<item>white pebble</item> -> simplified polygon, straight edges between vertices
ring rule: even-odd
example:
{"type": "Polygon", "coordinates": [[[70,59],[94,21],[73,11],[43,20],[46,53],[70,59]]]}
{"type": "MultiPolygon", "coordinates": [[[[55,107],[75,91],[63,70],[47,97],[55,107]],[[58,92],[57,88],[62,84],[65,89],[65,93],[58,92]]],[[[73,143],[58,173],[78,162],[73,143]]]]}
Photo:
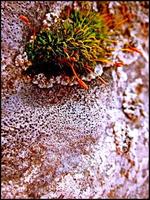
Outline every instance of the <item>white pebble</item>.
{"type": "Polygon", "coordinates": [[[47,21],[45,20],[43,20],[43,24],[46,25],[47,25],[47,21]]]}
{"type": "Polygon", "coordinates": [[[101,76],[103,73],[103,69],[101,65],[100,64],[96,66],[94,71],[96,75],[97,74],[99,76],[101,76]]]}
{"type": "Polygon", "coordinates": [[[94,73],[91,73],[90,75],[91,79],[95,79],[96,75],[95,77],[94,73]]]}
{"type": "Polygon", "coordinates": [[[38,84],[38,81],[37,80],[33,80],[32,83],[34,84],[38,84]]]}
{"type": "Polygon", "coordinates": [[[52,14],[48,13],[46,15],[46,19],[49,21],[53,20],[52,19],[50,15],[52,14]]]}
{"type": "Polygon", "coordinates": [[[81,77],[82,80],[86,80],[86,77],[84,76],[81,77]]]}
{"type": "Polygon", "coordinates": [[[49,88],[53,87],[53,83],[49,83],[47,86],[47,88],[49,88]]]}

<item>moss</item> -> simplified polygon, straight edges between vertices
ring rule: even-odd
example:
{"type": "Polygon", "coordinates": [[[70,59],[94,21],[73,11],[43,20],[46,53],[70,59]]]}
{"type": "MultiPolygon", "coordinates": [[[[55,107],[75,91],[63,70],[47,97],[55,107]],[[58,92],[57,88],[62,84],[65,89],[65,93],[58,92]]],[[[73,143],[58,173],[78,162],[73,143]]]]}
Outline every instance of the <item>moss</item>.
{"type": "MultiPolygon", "coordinates": [[[[75,76],[80,85],[84,87],[85,83],[80,79],[81,75],[86,75],[90,72],[94,72],[95,67],[98,63],[107,64],[112,64],[111,58],[112,52],[111,48],[111,44],[117,41],[111,40],[112,32],[110,34],[110,28],[116,27],[114,19],[112,15],[105,14],[101,14],[92,10],[91,2],[79,2],[80,9],[76,9],[72,6],[67,6],[65,7],[56,23],[53,24],[50,28],[43,26],[39,32],[34,35],[34,39],[26,44],[25,52],[26,50],[28,57],[28,59],[32,62],[32,66],[25,72],[32,75],[40,73],[44,73],[47,78],[49,78],[54,75],[55,76],[62,74],[69,76],[75,76]]],[[[25,20],[31,29],[31,25],[28,20],[25,20]]]]}
{"type": "Polygon", "coordinates": [[[37,35],[36,39],[31,43],[29,42],[26,46],[26,51],[30,60],[34,63],[43,61],[47,63],[51,63],[54,59],[58,64],[58,68],[63,68],[64,63],[67,63],[62,61],[67,58],[68,62],[75,60],[76,64],[76,68],[80,69],[83,68],[83,64],[87,63],[92,67],[94,67],[96,63],[96,59],[100,58],[104,58],[105,56],[107,45],[105,40],[108,36],[107,28],[102,18],[98,13],[94,12],[89,12],[88,14],[83,11],[79,11],[73,10],[70,14],[64,21],[60,20],[54,26],[59,27],[56,29],[55,27],[51,30],[42,29],[37,35]]]}

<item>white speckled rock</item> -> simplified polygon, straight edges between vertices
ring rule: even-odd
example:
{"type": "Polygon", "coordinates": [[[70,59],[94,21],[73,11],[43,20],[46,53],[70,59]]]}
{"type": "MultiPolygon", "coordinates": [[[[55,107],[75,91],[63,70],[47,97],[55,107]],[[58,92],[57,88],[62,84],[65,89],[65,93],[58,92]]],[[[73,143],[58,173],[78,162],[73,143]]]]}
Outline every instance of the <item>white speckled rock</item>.
{"type": "MultiPolygon", "coordinates": [[[[2,1],[2,45],[3,63],[2,80],[2,118],[1,122],[2,146],[2,199],[41,199],[45,198],[70,199],[122,198],[148,198],[148,146],[149,142],[148,131],[148,118],[146,115],[139,118],[136,123],[126,117],[122,109],[122,101],[124,92],[129,85],[137,79],[137,77],[141,78],[141,70],[144,74],[143,79],[144,89],[137,95],[142,98],[144,111],[148,113],[147,105],[148,103],[148,81],[147,74],[143,72],[147,66],[146,60],[138,56],[134,64],[125,71],[127,74],[127,80],[115,77],[114,83],[109,78],[109,86],[101,85],[98,80],[92,83],[90,89],[86,91],[76,86],[71,87],[56,85],[49,89],[41,89],[32,84],[29,77],[29,81],[24,81],[19,67],[15,66],[14,57],[22,46],[22,34],[28,32],[18,20],[20,13],[26,14],[33,21],[39,21],[49,9],[59,12],[61,8],[66,2],[57,2],[53,4],[48,1],[40,2],[32,1],[17,2],[2,1]]],[[[138,35],[143,39],[143,44],[146,46],[148,37],[139,21],[143,21],[141,16],[146,15],[147,11],[147,6],[144,2],[123,2],[127,7],[127,11],[133,12],[137,18],[138,22],[133,18],[131,24],[140,30],[138,35]]],[[[110,7],[115,13],[119,12],[120,2],[115,3],[111,2],[110,7]]],[[[94,5],[94,9],[99,9],[99,6],[94,5]]],[[[132,91],[127,91],[133,94],[136,90],[132,91]]]]}

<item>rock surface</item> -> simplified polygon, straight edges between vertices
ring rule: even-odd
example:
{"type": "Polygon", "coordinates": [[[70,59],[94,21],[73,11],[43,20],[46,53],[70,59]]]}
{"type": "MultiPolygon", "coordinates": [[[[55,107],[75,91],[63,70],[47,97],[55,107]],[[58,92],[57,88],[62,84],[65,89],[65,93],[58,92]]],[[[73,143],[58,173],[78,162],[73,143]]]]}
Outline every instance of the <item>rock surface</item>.
{"type": "Polygon", "coordinates": [[[136,59],[131,62],[128,68],[121,68],[112,74],[112,79],[109,75],[109,86],[102,85],[99,80],[93,81],[89,90],[85,91],[77,86],[69,87],[56,85],[52,88],[43,90],[23,81],[20,69],[15,65],[14,60],[16,54],[22,51],[24,43],[23,39],[28,31],[18,20],[18,15],[23,14],[35,21],[38,29],[41,19],[51,6],[54,10],[61,9],[65,2],[55,2],[41,1],[37,2],[31,1],[22,2],[16,1],[4,1],[1,3],[2,9],[2,122],[1,126],[2,134],[2,189],[1,191],[2,199],[15,199],[20,198],[47,199],[56,198],[65,199],[70,198],[74,199],[117,198],[148,198],[148,145],[149,141],[148,132],[148,36],[148,2],[110,2],[109,7],[112,12],[119,12],[119,8],[123,5],[127,8],[126,13],[130,12],[135,14],[130,25],[135,32],[134,37],[138,39],[144,57],[135,53],[136,59]],[[130,115],[125,113],[127,108],[130,115]],[[134,108],[132,109],[130,104],[133,104],[134,108]]]}

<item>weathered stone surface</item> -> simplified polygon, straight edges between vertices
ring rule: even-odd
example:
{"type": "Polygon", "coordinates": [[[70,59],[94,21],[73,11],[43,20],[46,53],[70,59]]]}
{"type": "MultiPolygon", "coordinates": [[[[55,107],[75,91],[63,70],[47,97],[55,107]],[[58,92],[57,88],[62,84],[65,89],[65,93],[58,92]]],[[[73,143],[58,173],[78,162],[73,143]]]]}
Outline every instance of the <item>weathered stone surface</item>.
{"type": "MultiPolygon", "coordinates": [[[[138,55],[135,61],[131,63],[127,69],[119,69],[113,73],[113,80],[109,79],[109,86],[102,85],[99,81],[93,81],[89,90],[85,91],[77,86],[71,87],[65,87],[57,85],[50,89],[43,90],[23,81],[20,69],[15,66],[14,59],[16,53],[21,52],[20,48],[23,47],[22,36],[27,33],[27,28],[23,27],[18,20],[18,16],[22,14],[26,15],[35,22],[38,28],[37,21],[41,19],[50,6],[56,9],[60,9],[65,2],[51,3],[46,1],[32,2],[12,2],[7,1],[2,3],[2,122],[1,126],[2,134],[2,198],[8,199],[25,198],[67,198],[81,199],[86,198],[90,199],[99,198],[148,198],[148,88],[148,62],[147,58],[148,44],[147,26],[148,14],[146,3],[140,2],[124,3],[130,11],[135,13],[136,16],[131,25],[137,33],[136,37],[141,39],[142,43],[141,47],[145,57],[138,55]],[[139,77],[143,82],[143,88],[136,93],[141,101],[144,114],[139,114],[137,121],[133,121],[125,116],[122,109],[124,91],[128,91],[130,84],[135,82],[139,77]],[[145,21],[141,20],[145,17],[145,21]]],[[[122,4],[110,2],[110,7],[118,13],[118,7],[122,4]]]]}

